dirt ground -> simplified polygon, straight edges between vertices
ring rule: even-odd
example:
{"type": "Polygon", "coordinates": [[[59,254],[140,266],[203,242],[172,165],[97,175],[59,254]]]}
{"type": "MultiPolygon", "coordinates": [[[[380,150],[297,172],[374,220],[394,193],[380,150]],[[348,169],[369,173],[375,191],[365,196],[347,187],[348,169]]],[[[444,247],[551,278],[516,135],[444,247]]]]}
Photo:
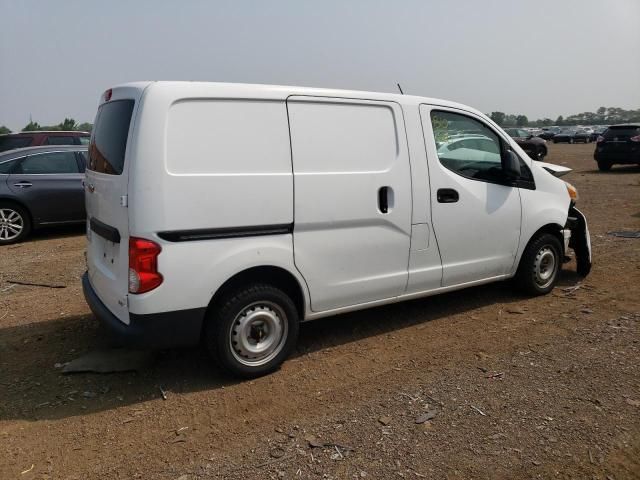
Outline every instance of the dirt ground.
{"type": "Polygon", "coordinates": [[[430,478],[439,479],[530,478],[625,479],[640,478],[640,239],[624,239],[606,235],[611,230],[640,230],[640,167],[617,167],[610,173],[599,173],[592,158],[593,145],[550,145],[549,161],[576,169],[566,177],[581,192],[578,204],[589,220],[595,261],[591,275],[582,282],[572,262],[566,265],[557,288],[548,296],[530,299],[516,294],[506,282],[303,324],[297,353],[275,374],[253,381],[237,382],[224,377],[200,350],[159,352],[152,364],[136,373],[62,375],[60,365],[103,345],[103,340],[81,294],[80,277],[84,269],[84,237],[81,229],[44,231],[22,244],[0,248],[0,479],[261,479],[278,478],[347,479],[430,478]],[[52,288],[15,285],[12,281],[36,282],[66,287],[52,288]]]}

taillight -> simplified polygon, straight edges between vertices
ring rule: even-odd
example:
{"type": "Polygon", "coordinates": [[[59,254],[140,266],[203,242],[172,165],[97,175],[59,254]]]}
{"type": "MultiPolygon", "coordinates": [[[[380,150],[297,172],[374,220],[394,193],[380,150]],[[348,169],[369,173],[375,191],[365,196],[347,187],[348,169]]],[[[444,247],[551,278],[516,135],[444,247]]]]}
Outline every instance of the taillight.
{"type": "Polygon", "coordinates": [[[162,283],[163,279],[157,268],[157,258],[161,251],[161,246],[152,241],[140,238],[130,237],[129,242],[129,292],[135,294],[145,293],[157,287],[162,283]]]}
{"type": "Polygon", "coordinates": [[[640,135],[635,136],[631,137],[630,136],[630,140],[634,142],[640,142],[640,135]]]}
{"type": "Polygon", "coordinates": [[[597,143],[600,143],[604,141],[604,137],[600,135],[597,138],[597,143]]]}

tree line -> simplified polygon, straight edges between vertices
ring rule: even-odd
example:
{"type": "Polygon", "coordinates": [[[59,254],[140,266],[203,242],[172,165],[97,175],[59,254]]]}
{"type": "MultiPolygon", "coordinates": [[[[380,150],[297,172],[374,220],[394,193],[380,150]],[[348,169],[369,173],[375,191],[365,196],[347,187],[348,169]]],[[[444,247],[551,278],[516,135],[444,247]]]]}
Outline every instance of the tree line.
{"type": "Polygon", "coordinates": [[[616,107],[599,107],[596,112],[583,112],[565,117],[559,116],[554,120],[550,118],[544,118],[531,121],[524,115],[505,114],[504,112],[495,111],[488,116],[500,126],[511,127],[534,127],[553,126],[596,125],[607,125],[632,122],[640,122],[640,109],[628,110],[616,107]]]}
{"type": "MultiPolygon", "coordinates": [[[[90,132],[93,126],[90,122],[78,123],[72,118],[65,118],[65,120],[55,125],[41,125],[37,122],[31,120],[25,127],[21,129],[22,132],[41,131],[83,131],[90,132]]],[[[3,125],[0,128],[0,134],[7,134],[13,132],[7,127],[3,125]]]]}

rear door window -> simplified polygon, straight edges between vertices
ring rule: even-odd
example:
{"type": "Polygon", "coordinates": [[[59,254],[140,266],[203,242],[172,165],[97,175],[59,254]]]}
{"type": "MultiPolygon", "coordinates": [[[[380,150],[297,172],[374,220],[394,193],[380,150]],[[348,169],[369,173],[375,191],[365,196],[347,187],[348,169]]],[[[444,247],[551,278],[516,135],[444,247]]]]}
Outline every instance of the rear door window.
{"type": "Polygon", "coordinates": [[[0,137],[0,152],[3,151],[31,146],[33,138],[31,136],[25,137],[15,137],[7,136],[5,137],[0,137]]]}
{"type": "Polygon", "coordinates": [[[12,173],[13,168],[20,159],[12,159],[14,160],[4,161],[0,163],[0,174],[8,174],[12,173]]]}
{"type": "Polygon", "coordinates": [[[12,173],[17,174],[64,174],[79,173],[78,164],[74,152],[70,151],[66,152],[55,152],[32,155],[25,158],[12,173]]]}
{"type": "Polygon", "coordinates": [[[89,161],[88,168],[94,171],[107,174],[120,175],[124,168],[125,154],[128,134],[135,100],[116,100],[104,104],[99,108],[92,134],[89,149],[89,161]]]}
{"type": "Polygon", "coordinates": [[[44,143],[46,145],[73,145],[74,143],[74,137],[70,136],[49,136],[44,143]]]}

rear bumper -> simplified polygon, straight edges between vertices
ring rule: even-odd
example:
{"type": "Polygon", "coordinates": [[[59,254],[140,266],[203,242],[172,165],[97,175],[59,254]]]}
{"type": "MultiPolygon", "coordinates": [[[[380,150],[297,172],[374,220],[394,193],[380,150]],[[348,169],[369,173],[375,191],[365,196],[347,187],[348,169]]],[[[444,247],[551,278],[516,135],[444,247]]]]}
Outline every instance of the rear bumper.
{"type": "Polygon", "coordinates": [[[596,148],[596,150],[594,153],[594,159],[597,161],[605,161],[617,164],[640,164],[640,151],[636,152],[630,151],[624,151],[620,152],[596,148]]]}
{"type": "Polygon", "coordinates": [[[104,304],[97,295],[90,282],[86,271],[82,278],[83,291],[85,299],[91,310],[102,326],[119,345],[142,348],[167,348],[193,346],[199,343],[206,308],[184,310],[141,315],[130,313],[130,321],[128,325],[119,320],[104,304]]]}

